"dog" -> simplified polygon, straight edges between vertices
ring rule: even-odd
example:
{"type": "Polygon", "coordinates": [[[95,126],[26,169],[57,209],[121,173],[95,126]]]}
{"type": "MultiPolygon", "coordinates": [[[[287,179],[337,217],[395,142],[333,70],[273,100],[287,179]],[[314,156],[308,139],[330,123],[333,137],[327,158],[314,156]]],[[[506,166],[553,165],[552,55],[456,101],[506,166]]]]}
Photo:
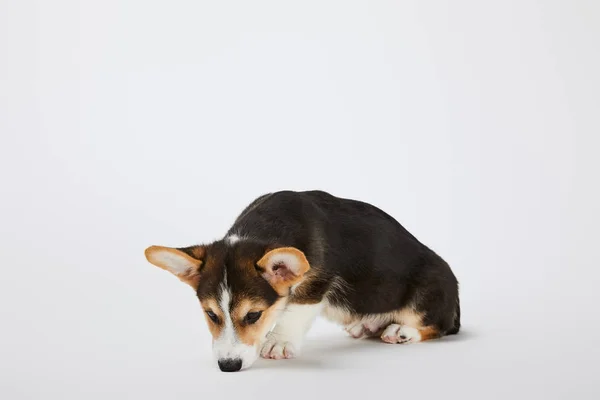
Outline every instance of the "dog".
{"type": "Polygon", "coordinates": [[[413,343],[458,333],[460,326],[460,310],[457,280],[447,263],[438,255],[420,242],[392,217],[375,206],[359,201],[336,197],[323,191],[281,191],[260,196],[242,211],[223,239],[208,244],[177,248],[153,246],[146,249],[145,256],[150,263],[170,272],[194,289],[203,309],[213,340],[213,352],[221,371],[232,372],[250,367],[259,356],[271,359],[289,359],[299,355],[307,332],[318,314],[341,325],[353,338],[378,337],[385,343],[413,343]]]}

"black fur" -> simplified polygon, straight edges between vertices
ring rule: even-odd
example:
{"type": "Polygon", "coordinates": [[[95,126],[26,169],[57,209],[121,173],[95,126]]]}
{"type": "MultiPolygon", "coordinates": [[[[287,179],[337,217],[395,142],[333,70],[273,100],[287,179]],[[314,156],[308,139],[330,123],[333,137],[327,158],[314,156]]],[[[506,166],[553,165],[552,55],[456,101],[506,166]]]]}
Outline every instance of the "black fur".
{"type": "Polygon", "coordinates": [[[438,255],[420,242],[392,217],[376,207],[363,202],[339,198],[321,191],[293,192],[284,191],[260,196],[243,211],[227,234],[235,234],[262,246],[278,245],[296,247],[304,252],[311,266],[310,290],[303,290],[303,301],[319,301],[326,297],[330,304],[348,307],[353,313],[361,315],[391,312],[413,304],[416,310],[424,314],[424,325],[435,326],[443,334],[457,333],[460,327],[460,313],[458,293],[458,283],[448,264],[438,255]]]}

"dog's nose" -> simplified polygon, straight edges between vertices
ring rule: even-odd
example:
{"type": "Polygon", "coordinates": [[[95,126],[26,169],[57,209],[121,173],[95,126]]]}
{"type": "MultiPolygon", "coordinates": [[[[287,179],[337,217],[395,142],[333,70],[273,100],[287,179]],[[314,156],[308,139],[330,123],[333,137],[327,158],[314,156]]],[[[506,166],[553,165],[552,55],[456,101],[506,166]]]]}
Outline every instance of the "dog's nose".
{"type": "Polygon", "coordinates": [[[221,371],[228,372],[233,372],[238,371],[241,369],[242,365],[242,360],[240,359],[222,359],[218,360],[218,365],[221,370],[221,371]]]}

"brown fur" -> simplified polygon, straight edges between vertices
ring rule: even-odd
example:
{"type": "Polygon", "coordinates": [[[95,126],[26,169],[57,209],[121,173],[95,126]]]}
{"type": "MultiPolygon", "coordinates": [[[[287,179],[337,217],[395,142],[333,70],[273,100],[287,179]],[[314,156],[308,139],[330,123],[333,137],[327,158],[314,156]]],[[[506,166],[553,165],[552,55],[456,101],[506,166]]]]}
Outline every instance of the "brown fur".
{"type": "MultiPolygon", "coordinates": [[[[234,328],[240,340],[247,345],[255,345],[274,324],[277,316],[284,306],[285,299],[281,299],[270,307],[260,299],[253,299],[247,298],[240,301],[231,311],[231,315],[234,328]],[[244,318],[248,312],[253,312],[255,311],[262,311],[263,313],[260,319],[256,323],[248,325],[244,322],[244,318]]],[[[202,306],[205,311],[209,310],[216,314],[222,322],[225,315],[215,298],[208,298],[201,301],[202,306]]],[[[223,327],[223,323],[215,323],[206,315],[207,325],[214,339],[218,338],[221,334],[223,327]]]]}
{"type": "Polygon", "coordinates": [[[322,301],[322,299],[314,289],[314,287],[322,284],[322,283],[315,274],[312,273],[313,270],[311,270],[306,273],[301,282],[293,290],[292,294],[290,298],[290,303],[299,304],[316,304],[322,301]]]}
{"type": "MultiPolygon", "coordinates": [[[[203,306],[204,311],[211,311],[215,313],[220,319],[222,321],[224,316],[222,311],[219,306],[217,301],[213,298],[209,298],[201,301],[202,308],[203,306]]],[[[215,323],[204,313],[209,329],[211,333],[214,338],[219,337],[224,325],[215,323]]]]}
{"type": "MultiPolygon", "coordinates": [[[[285,300],[281,299],[274,304],[270,308],[250,307],[245,311],[243,306],[236,307],[236,309],[232,315],[234,318],[234,328],[236,331],[240,340],[244,343],[252,346],[262,339],[266,333],[270,330],[275,323],[276,317],[284,306],[285,300]],[[264,311],[261,317],[255,324],[247,325],[241,322],[248,311],[258,311],[260,310],[264,311]]],[[[246,302],[251,303],[248,299],[246,302]]]]}
{"type": "Polygon", "coordinates": [[[438,338],[442,335],[441,334],[438,329],[437,329],[433,327],[423,327],[425,328],[420,328],[418,329],[421,336],[421,341],[424,341],[438,338]]]}

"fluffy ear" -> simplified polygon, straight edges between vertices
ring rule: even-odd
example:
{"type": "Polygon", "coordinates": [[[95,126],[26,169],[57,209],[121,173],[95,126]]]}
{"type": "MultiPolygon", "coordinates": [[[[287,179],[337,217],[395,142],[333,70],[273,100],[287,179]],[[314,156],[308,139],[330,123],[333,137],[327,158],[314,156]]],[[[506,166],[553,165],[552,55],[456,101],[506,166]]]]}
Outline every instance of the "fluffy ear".
{"type": "Polygon", "coordinates": [[[281,247],[267,252],[257,263],[261,270],[260,271],[262,275],[280,295],[287,295],[291,286],[301,281],[304,275],[310,268],[310,266],[303,252],[293,247],[281,247]]]}
{"type": "Polygon", "coordinates": [[[145,251],[145,256],[150,263],[170,272],[176,276],[182,281],[197,289],[198,284],[199,272],[204,254],[204,248],[201,246],[194,246],[186,248],[173,248],[158,246],[150,246],[145,251]]]}

